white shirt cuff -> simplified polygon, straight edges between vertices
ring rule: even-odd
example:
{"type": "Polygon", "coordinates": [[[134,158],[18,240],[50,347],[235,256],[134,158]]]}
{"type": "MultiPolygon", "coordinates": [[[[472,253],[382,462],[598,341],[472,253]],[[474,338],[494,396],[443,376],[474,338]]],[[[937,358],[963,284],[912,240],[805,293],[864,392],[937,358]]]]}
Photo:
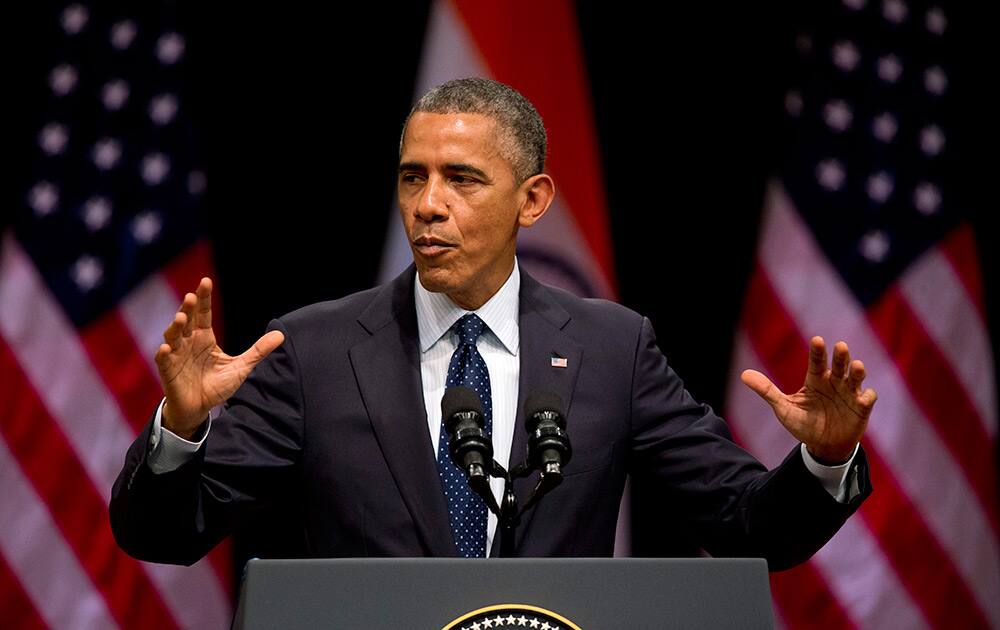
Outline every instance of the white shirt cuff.
{"type": "MultiPolygon", "coordinates": [[[[846,503],[848,499],[847,477],[852,463],[857,454],[860,444],[858,444],[848,461],[840,465],[834,466],[828,466],[821,464],[814,459],[808,451],[805,444],[801,444],[800,448],[804,463],[809,472],[817,477],[827,492],[840,503],[846,503]]],[[[856,496],[859,492],[856,479],[854,479],[850,491],[850,497],[856,496]]]]}
{"type": "Polygon", "coordinates": [[[201,438],[196,442],[189,441],[162,427],[162,411],[165,401],[165,397],[157,409],[153,422],[150,439],[149,452],[146,459],[149,468],[156,474],[163,474],[177,469],[192,459],[207,437],[211,424],[211,414],[208,419],[201,438]]]}

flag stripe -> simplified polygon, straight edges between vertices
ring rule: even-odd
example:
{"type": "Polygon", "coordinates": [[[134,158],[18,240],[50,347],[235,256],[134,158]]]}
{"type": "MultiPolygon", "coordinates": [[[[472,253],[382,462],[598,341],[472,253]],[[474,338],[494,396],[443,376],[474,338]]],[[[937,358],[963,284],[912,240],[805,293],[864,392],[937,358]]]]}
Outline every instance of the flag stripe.
{"type": "Polygon", "coordinates": [[[985,300],[983,292],[983,286],[979,262],[978,250],[975,237],[971,227],[968,223],[963,222],[960,226],[949,234],[939,245],[954,268],[957,275],[972,301],[982,322],[986,320],[985,300]]]}
{"type": "Polygon", "coordinates": [[[45,410],[5,343],[0,340],[0,370],[5,376],[0,383],[0,400],[9,401],[9,405],[0,416],[0,431],[11,452],[33,484],[36,491],[49,507],[56,525],[107,602],[112,613],[120,624],[126,627],[140,626],[162,628],[177,627],[152,585],[138,564],[119,550],[113,538],[103,501],[91,485],[63,436],[45,410]]]}
{"type": "Polygon", "coordinates": [[[39,614],[19,581],[6,562],[1,549],[0,550],[0,612],[2,612],[4,625],[8,628],[27,630],[48,628],[39,614]]]}
{"type": "Polygon", "coordinates": [[[958,276],[947,255],[937,249],[932,249],[901,277],[899,285],[915,316],[922,325],[971,397],[984,431],[994,441],[997,435],[996,394],[990,338],[974,299],[965,288],[965,282],[958,276]]]}
{"type": "Polygon", "coordinates": [[[93,366],[118,405],[122,415],[130,424],[135,433],[140,432],[148,421],[150,414],[162,396],[162,389],[154,374],[147,368],[148,362],[139,351],[129,329],[118,310],[109,312],[79,332],[79,336],[93,366]]]}
{"type": "MultiPolygon", "coordinates": [[[[924,525],[921,515],[904,496],[882,462],[877,447],[867,442],[865,446],[869,461],[874,486],[878,489],[879,501],[865,502],[860,511],[904,585],[908,588],[933,625],[937,626],[949,616],[948,607],[953,606],[962,612],[951,612],[955,620],[973,627],[982,627],[986,621],[969,590],[955,570],[951,560],[924,525]],[[921,549],[920,555],[912,553],[913,549],[921,549]]],[[[775,384],[784,391],[797,391],[807,360],[807,339],[787,315],[759,266],[753,275],[746,313],[751,342],[756,354],[768,369],[775,384]],[[771,347],[782,348],[782,358],[777,360],[768,353],[771,347]],[[799,348],[798,358],[785,350],[793,345],[799,348]],[[768,331],[758,344],[756,331],[768,331]],[[776,339],[782,339],[783,343],[774,343],[776,339]]]]}
{"type": "MultiPolygon", "coordinates": [[[[53,303],[46,288],[17,242],[8,235],[4,239],[0,259],[0,332],[6,337],[29,381],[34,385],[46,408],[57,423],[106,504],[123,458],[136,433],[123,417],[117,405],[96,375],[79,339],[57,305],[53,303]],[[27,303],[32,304],[31,312],[18,306],[27,303]],[[53,347],[59,348],[58,356],[49,349],[53,347]]],[[[228,625],[230,602],[225,586],[204,560],[189,567],[143,565],[160,590],[162,598],[183,626],[216,627],[228,625]],[[191,601],[199,601],[199,606],[191,606],[191,601]]],[[[219,570],[227,571],[226,562],[220,562],[219,570]]]]}
{"type": "Polygon", "coordinates": [[[156,351],[163,342],[163,333],[172,320],[179,307],[182,298],[159,273],[150,276],[121,302],[119,309],[122,321],[129,331],[140,354],[144,357],[149,373],[156,375],[158,371],[154,359],[156,351]]]}
{"type": "Polygon", "coordinates": [[[996,560],[998,553],[997,540],[984,510],[949,451],[945,449],[913,400],[898,370],[872,332],[852,295],[844,288],[842,279],[828,267],[822,254],[779,185],[773,183],[769,188],[760,252],[761,264],[781,303],[793,320],[832,339],[850,339],[856,354],[863,356],[871,382],[883,400],[894,404],[878,406],[866,436],[878,450],[894,478],[922,515],[929,529],[945,549],[991,622],[1000,625],[1000,574],[996,560]]]}
{"type": "Polygon", "coordinates": [[[577,21],[572,4],[562,1],[536,3],[529,0],[518,0],[512,3],[467,2],[453,4],[472,37],[493,77],[518,89],[534,104],[544,119],[551,147],[548,170],[558,178],[560,189],[589,247],[591,254],[613,286],[614,268],[595,125],[577,21]]]}
{"type": "Polygon", "coordinates": [[[893,288],[885,292],[879,302],[868,308],[868,318],[874,332],[879,338],[899,370],[911,396],[930,421],[940,440],[951,451],[981,503],[996,534],[997,528],[996,481],[992,443],[965,389],[949,368],[949,362],[930,339],[898,289],[893,288]]]}
{"type": "Polygon", "coordinates": [[[770,584],[776,607],[780,609],[781,616],[790,627],[809,627],[821,619],[824,629],[833,630],[854,628],[854,624],[836,598],[832,596],[824,579],[816,569],[814,563],[806,563],[789,570],[770,574],[770,584]]]}
{"type": "Polygon", "coordinates": [[[51,515],[26,478],[7,447],[6,442],[0,437],[0,481],[3,489],[4,509],[0,511],[0,551],[34,605],[35,609],[48,625],[55,628],[94,629],[105,629],[118,627],[104,600],[80,566],[77,558],[51,520],[51,515]]]}

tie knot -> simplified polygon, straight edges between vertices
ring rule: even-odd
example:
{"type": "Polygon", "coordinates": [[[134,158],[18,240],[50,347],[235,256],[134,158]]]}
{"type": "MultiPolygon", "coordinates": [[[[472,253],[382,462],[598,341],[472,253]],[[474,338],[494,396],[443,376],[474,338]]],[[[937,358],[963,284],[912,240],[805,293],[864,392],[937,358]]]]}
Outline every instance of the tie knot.
{"type": "Polygon", "coordinates": [[[470,344],[475,345],[478,338],[485,329],[487,324],[477,315],[473,313],[469,313],[458,320],[454,326],[454,330],[459,336],[461,345],[470,344]]]}

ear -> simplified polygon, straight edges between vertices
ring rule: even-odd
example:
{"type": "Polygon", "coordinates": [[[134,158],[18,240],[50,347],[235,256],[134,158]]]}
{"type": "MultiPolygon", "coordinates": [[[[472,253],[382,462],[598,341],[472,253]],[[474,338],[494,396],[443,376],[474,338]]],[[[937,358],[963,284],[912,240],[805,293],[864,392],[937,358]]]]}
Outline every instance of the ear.
{"type": "Polygon", "coordinates": [[[530,227],[545,213],[554,199],[555,189],[554,180],[548,175],[544,173],[530,177],[520,185],[524,189],[525,197],[519,211],[519,226],[524,227],[530,227]]]}

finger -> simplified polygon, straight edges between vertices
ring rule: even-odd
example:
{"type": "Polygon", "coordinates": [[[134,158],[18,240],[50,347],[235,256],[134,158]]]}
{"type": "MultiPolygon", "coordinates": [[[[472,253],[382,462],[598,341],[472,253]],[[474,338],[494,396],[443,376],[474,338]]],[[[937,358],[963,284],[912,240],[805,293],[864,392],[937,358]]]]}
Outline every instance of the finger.
{"type": "Polygon", "coordinates": [[[868,388],[863,392],[859,398],[859,402],[870,414],[870,412],[877,400],[877,394],[874,389],[868,388]]]}
{"type": "Polygon", "coordinates": [[[772,383],[770,379],[760,372],[755,370],[748,369],[741,372],[741,379],[743,383],[760,396],[773,407],[777,405],[783,399],[784,395],[779,388],[772,383]]]}
{"type": "Polygon", "coordinates": [[[265,334],[246,351],[240,356],[251,369],[284,342],[284,335],[279,331],[272,330],[265,334]]]}
{"type": "Polygon", "coordinates": [[[210,278],[204,277],[201,280],[196,292],[197,301],[195,310],[194,327],[201,329],[209,329],[212,325],[211,297],[213,285],[210,278]]]}
{"type": "Polygon", "coordinates": [[[160,345],[154,357],[154,359],[157,365],[162,368],[166,367],[165,361],[171,352],[172,348],[169,344],[165,343],[160,345]]]}
{"type": "Polygon", "coordinates": [[[824,339],[820,336],[814,336],[810,341],[810,346],[808,372],[810,374],[818,376],[825,374],[827,367],[827,353],[824,339]]]}
{"type": "Polygon", "coordinates": [[[866,376],[866,371],[863,362],[859,360],[855,360],[850,363],[850,368],[848,380],[851,390],[855,393],[861,393],[861,385],[866,376]]]}
{"type": "Polygon", "coordinates": [[[184,337],[188,337],[192,335],[194,327],[194,312],[197,301],[197,297],[191,293],[187,293],[182,303],[181,311],[186,317],[185,324],[182,333],[184,337]]]}
{"type": "Polygon", "coordinates": [[[172,350],[176,350],[180,348],[183,330],[188,322],[188,317],[184,312],[178,311],[175,315],[174,319],[164,332],[163,336],[166,343],[170,346],[172,350]]]}
{"type": "Polygon", "coordinates": [[[847,345],[844,341],[840,341],[835,344],[833,351],[833,358],[831,370],[833,379],[845,379],[847,376],[847,371],[850,360],[849,350],[847,345]]]}

